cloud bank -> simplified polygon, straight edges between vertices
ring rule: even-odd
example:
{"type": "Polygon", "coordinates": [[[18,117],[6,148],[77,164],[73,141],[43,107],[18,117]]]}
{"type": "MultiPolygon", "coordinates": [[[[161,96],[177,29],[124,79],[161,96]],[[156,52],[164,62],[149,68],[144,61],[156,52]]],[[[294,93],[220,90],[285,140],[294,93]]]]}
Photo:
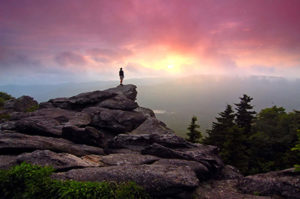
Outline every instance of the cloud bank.
{"type": "Polygon", "coordinates": [[[22,73],[25,83],[27,75],[28,81],[34,77],[36,81],[60,81],[106,79],[113,79],[116,72],[120,66],[128,66],[128,77],[184,75],[199,73],[212,74],[219,74],[250,75],[254,74],[290,76],[298,77],[300,73],[300,2],[296,0],[253,0],[249,1],[231,0],[226,1],[218,0],[191,0],[187,1],[175,0],[125,0],[121,1],[99,0],[47,0],[43,1],[33,0],[20,1],[16,0],[1,1],[0,12],[0,75],[0,84],[15,82],[22,73]]]}

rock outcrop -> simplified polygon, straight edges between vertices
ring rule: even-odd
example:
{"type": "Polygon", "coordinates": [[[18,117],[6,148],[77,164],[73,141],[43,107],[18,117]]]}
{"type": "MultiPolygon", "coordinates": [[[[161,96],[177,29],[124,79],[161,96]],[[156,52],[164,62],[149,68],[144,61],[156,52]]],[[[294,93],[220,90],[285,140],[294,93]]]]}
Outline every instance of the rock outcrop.
{"type": "MultiPolygon", "coordinates": [[[[13,109],[8,120],[0,122],[0,168],[7,168],[25,161],[33,164],[53,166],[56,170],[52,178],[63,179],[72,179],[82,181],[101,181],[105,180],[121,182],[126,181],[134,181],[145,188],[152,196],[163,198],[189,198],[203,190],[203,184],[208,182],[213,183],[219,183],[230,180],[235,182],[234,186],[238,185],[245,188],[247,183],[261,183],[260,179],[249,177],[245,178],[239,174],[237,170],[232,167],[224,165],[221,159],[217,155],[218,151],[217,147],[191,143],[178,136],[162,122],[156,118],[154,112],[150,109],[139,107],[135,100],[137,95],[136,86],[132,85],[124,85],[102,91],[95,91],[81,94],[68,98],[57,98],[39,104],[39,109],[32,112],[24,111],[25,109],[13,109]]],[[[293,196],[285,194],[289,189],[284,186],[273,186],[283,190],[279,195],[288,197],[293,196]]],[[[240,188],[239,194],[247,193],[255,190],[240,188]]],[[[300,188],[295,185],[299,181],[293,181],[291,187],[296,190],[300,188]]],[[[268,194],[270,190],[262,192],[268,194]]],[[[200,195],[198,198],[206,198],[200,195]]],[[[10,108],[16,105],[9,105],[10,108]]],[[[282,178],[282,183],[286,179],[282,178]]]]}

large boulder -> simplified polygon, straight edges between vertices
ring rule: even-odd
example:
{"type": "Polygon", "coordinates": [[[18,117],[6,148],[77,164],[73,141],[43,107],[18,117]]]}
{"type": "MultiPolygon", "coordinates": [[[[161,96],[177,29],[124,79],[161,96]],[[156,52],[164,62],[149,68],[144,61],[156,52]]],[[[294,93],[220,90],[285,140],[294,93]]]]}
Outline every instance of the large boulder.
{"type": "Polygon", "coordinates": [[[54,178],[63,179],[72,179],[80,181],[107,181],[124,182],[133,181],[142,186],[153,196],[158,196],[162,197],[173,196],[180,193],[185,192],[190,192],[197,186],[199,182],[195,174],[189,167],[181,166],[159,165],[129,165],[127,164],[122,166],[116,166],[93,168],[75,169],[62,173],[58,173],[53,176],[54,178]]]}
{"type": "MultiPolygon", "coordinates": [[[[171,149],[169,148],[156,143],[155,143],[151,145],[142,150],[142,154],[146,154],[153,155],[164,158],[174,158],[178,159],[191,160],[199,162],[206,166],[210,171],[212,173],[218,172],[222,169],[224,165],[221,159],[213,152],[214,148],[211,147],[211,150],[207,149],[205,149],[206,146],[201,147],[197,147],[180,149],[171,149]]],[[[208,149],[211,146],[207,146],[208,149]]]]}
{"type": "Polygon", "coordinates": [[[248,176],[239,180],[238,185],[239,190],[245,193],[256,193],[260,195],[264,195],[269,196],[277,195],[283,197],[283,198],[298,199],[300,198],[300,172],[295,172],[293,168],[288,170],[277,171],[261,174],[254,175],[252,176],[248,176]]]}
{"type": "Polygon", "coordinates": [[[71,154],[78,156],[82,156],[90,154],[98,154],[103,155],[104,153],[103,149],[96,147],[89,146],[85,145],[75,144],[72,142],[61,138],[57,138],[40,136],[32,136],[9,131],[4,131],[0,133],[0,154],[8,155],[24,153],[25,152],[31,152],[37,150],[50,150],[56,152],[63,152],[71,154]]]}
{"type": "Polygon", "coordinates": [[[114,93],[126,96],[129,99],[135,101],[136,99],[137,94],[136,87],[135,85],[130,84],[126,85],[120,85],[114,88],[111,88],[104,91],[111,93],[114,93]]]}
{"type": "Polygon", "coordinates": [[[21,119],[15,121],[14,127],[8,126],[9,128],[2,127],[3,130],[15,130],[26,134],[37,135],[50,136],[57,137],[61,137],[62,133],[62,129],[64,125],[81,126],[86,126],[91,122],[91,118],[88,114],[84,113],[71,111],[58,108],[44,108],[46,109],[41,109],[32,113],[28,114],[27,113],[27,117],[19,118],[21,119]]]}
{"type": "Polygon", "coordinates": [[[114,110],[98,107],[90,107],[85,109],[81,112],[88,113],[92,118],[91,125],[92,125],[101,129],[106,129],[111,131],[115,133],[120,133],[129,132],[131,131],[141,124],[146,119],[144,115],[140,113],[132,111],[114,110]]]}
{"type": "Polygon", "coordinates": [[[125,110],[129,111],[137,108],[138,106],[138,104],[134,101],[130,99],[123,95],[116,95],[115,97],[104,100],[97,104],[97,106],[110,109],[114,109],[125,110]]]}
{"type": "MultiPolygon", "coordinates": [[[[103,91],[94,91],[92,92],[82,93],[78,95],[74,96],[70,98],[58,98],[49,100],[49,101],[54,107],[58,107],[64,109],[80,110],[81,109],[85,107],[92,106],[106,99],[116,96],[117,94],[109,92],[103,91]]],[[[49,106],[51,106],[48,104],[43,104],[43,106],[49,106]]]]}
{"type": "Polygon", "coordinates": [[[106,146],[105,145],[104,134],[102,133],[98,130],[94,128],[89,126],[82,128],[80,128],[76,126],[64,126],[62,130],[62,137],[66,139],[70,140],[76,143],[102,147],[106,146]]]}
{"type": "Polygon", "coordinates": [[[164,146],[172,148],[184,148],[193,147],[194,145],[188,142],[182,138],[177,136],[174,134],[135,134],[129,133],[131,134],[120,134],[115,137],[114,138],[110,143],[110,146],[114,148],[126,148],[134,150],[141,150],[150,145],[154,143],[158,143],[164,146]]]}
{"type": "Polygon", "coordinates": [[[16,99],[13,99],[6,101],[3,107],[3,109],[7,110],[10,112],[27,112],[32,111],[38,108],[38,102],[31,97],[29,96],[23,96],[16,99]]]}
{"type": "MultiPolygon", "coordinates": [[[[174,134],[174,131],[173,131],[167,127],[164,123],[153,117],[148,117],[146,120],[130,133],[135,134],[146,134],[144,133],[151,134],[174,134]]],[[[148,115],[143,112],[142,113],[147,117],[148,115]]]]}

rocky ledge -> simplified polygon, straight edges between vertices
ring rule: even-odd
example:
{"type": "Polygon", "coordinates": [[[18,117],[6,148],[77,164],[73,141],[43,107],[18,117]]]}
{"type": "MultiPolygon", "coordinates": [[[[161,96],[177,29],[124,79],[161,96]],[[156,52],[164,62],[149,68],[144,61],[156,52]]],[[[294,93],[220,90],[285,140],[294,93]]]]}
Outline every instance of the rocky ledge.
{"type": "MultiPolygon", "coordinates": [[[[5,112],[10,115],[9,120],[0,122],[0,168],[7,168],[25,161],[33,164],[44,165],[49,165],[57,169],[52,178],[63,179],[72,179],[80,181],[133,181],[142,186],[154,197],[163,198],[189,198],[193,196],[197,198],[215,198],[206,187],[207,183],[213,184],[222,183],[233,180],[235,189],[242,195],[253,194],[256,189],[264,186],[253,186],[259,183],[265,184],[263,178],[249,177],[245,178],[233,167],[225,166],[218,156],[218,149],[214,146],[209,146],[191,143],[178,136],[162,122],[158,120],[152,110],[138,106],[135,100],[137,95],[136,86],[132,85],[125,85],[102,91],[95,91],[81,94],[68,98],[57,98],[39,104],[39,109],[33,112],[23,111],[36,104],[32,98],[26,97],[21,98],[26,100],[26,108],[22,108],[20,100],[10,101],[5,112]],[[207,194],[203,195],[204,190],[207,194]]],[[[282,187],[277,183],[273,183],[270,189],[265,188],[261,193],[267,195],[272,195],[276,194],[284,197],[299,198],[299,175],[294,174],[291,178],[281,177],[282,187]],[[287,186],[284,182],[292,179],[292,183],[287,186]],[[286,191],[293,189],[292,194],[287,195],[286,191]],[[282,189],[282,191],[276,191],[272,189],[282,189]]],[[[235,198],[230,196],[221,198],[235,198]]]]}

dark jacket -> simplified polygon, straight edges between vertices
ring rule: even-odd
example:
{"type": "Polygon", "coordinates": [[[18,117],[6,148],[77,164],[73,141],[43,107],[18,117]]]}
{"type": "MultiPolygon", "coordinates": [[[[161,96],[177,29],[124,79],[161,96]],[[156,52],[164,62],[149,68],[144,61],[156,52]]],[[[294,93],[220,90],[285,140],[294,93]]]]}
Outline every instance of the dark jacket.
{"type": "Polygon", "coordinates": [[[123,76],[124,78],[124,74],[123,70],[120,70],[119,72],[119,76],[123,76]]]}

